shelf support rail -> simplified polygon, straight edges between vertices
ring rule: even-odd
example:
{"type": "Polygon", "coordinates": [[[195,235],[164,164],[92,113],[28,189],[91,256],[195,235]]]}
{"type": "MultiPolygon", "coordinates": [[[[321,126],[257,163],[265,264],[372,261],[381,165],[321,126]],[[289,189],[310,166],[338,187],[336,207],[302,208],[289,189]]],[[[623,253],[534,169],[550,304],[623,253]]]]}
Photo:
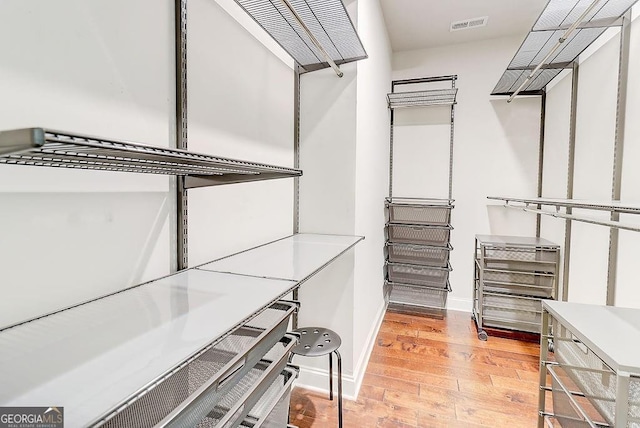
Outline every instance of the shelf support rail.
{"type": "Polygon", "coordinates": [[[594,0],[576,20],[565,32],[559,39],[558,41],[539,63],[531,72],[528,76],[508,99],[508,103],[512,102],[515,97],[522,91],[535,75],[548,61],[578,27],[582,24],[585,19],[602,0],[594,0]]]}
{"type": "Polygon", "coordinates": [[[311,31],[307,25],[306,25],[289,0],[280,0],[283,5],[287,8],[297,22],[305,32],[309,38],[322,55],[327,62],[335,72],[338,77],[343,77],[343,73],[338,66],[333,60],[325,49],[311,31]]]}

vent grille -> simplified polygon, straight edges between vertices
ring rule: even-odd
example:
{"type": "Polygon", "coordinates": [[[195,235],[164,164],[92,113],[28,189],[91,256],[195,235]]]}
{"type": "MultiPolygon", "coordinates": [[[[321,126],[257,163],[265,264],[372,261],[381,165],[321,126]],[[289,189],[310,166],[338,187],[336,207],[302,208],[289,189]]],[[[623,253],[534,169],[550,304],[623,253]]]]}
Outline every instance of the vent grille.
{"type": "Polygon", "coordinates": [[[472,18],[460,21],[452,22],[450,26],[450,32],[463,30],[486,26],[487,24],[488,16],[472,18]]]}

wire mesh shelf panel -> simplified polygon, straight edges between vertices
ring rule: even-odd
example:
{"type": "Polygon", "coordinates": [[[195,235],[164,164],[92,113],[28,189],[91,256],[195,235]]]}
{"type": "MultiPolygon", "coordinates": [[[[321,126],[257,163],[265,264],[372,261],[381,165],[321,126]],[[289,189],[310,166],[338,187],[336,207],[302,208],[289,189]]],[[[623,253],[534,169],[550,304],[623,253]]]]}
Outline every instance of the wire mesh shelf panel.
{"type": "Polygon", "coordinates": [[[489,260],[492,261],[513,261],[539,263],[556,263],[558,255],[559,249],[546,249],[519,247],[507,248],[499,247],[483,246],[484,252],[484,258],[485,262],[489,260]]]}
{"type": "Polygon", "coordinates": [[[446,268],[449,262],[451,247],[433,247],[408,244],[386,243],[388,259],[390,262],[408,264],[415,264],[446,268]]]}
{"type": "Polygon", "coordinates": [[[492,92],[493,95],[514,93],[526,79],[535,67],[542,63],[542,67],[522,89],[523,92],[541,90],[556,76],[571,63],[609,27],[619,25],[619,18],[625,14],[637,0],[608,0],[602,1],[591,11],[586,16],[577,29],[573,31],[554,53],[543,63],[544,59],[564,35],[566,31],[586,10],[591,4],[593,0],[551,0],[541,14],[492,92]]]}
{"type": "MultiPolygon", "coordinates": [[[[339,64],[366,58],[367,54],[341,0],[289,0],[292,6],[313,35],[326,51],[333,61],[339,64]]],[[[256,0],[235,0],[298,64],[305,68],[312,66],[327,67],[326,59],[302,27],[282,1],[256,0]]]]}
{"type": "Polygon", "coordinates": [[[102,426],[109,427],[123,427],[156,425],[189,399],[201,400],[199,406],[214,406],[234,383],[241,378],[268,352],[282,353],[284,348],[290,344],[290,339],[281,339],[285,334],[294,305],[271,307],[263,312],[280,314],[279,319],[272,323],[269,330],[244,326],[239,328],[214,346],[199,355],[187,364],[172,372],[141,396],[134,397],[108,419],[102,426]],[[195,396],[205,384],[211,385],[213,392],[208,393],[201,399],[195,396]]]}
{"type": "Polygon", "coordinates": [[[452,88],[450,89],[437,89],[421,91],[403,92],[399,92],[389,93],[387,96],[390,109],[412,107],[419,107],[443,105],[452,105],[456,103],[457,88],[452,88]]]}
{"type": "Polygon", "coordinates": [[[439,289],[421,286],[417,286],[408,284],[392,283],[392,282],[385,282],[386,293],[388,297],[389,305],[412,306],[433,309],[446,309],[447,296],[449,291],[448,289],[439,289]]]}
{"type": "Polygon", "coordinates": [[[447,206],[425,205],[387,204],[388,210],[388,221],[391,223],[407,223],[429,225],[438,225],[447,226],[450,222],[452,206],[447,206]]]}
{"type": "Polygon", "coordinates": [[[396,283],[400,283],[425,286],[442,289],[446,289],[448,286],[449,269],[445,268],[425,267],[417,265],[412,265],[389,263],[387,265],[387,272],[389,281],[396,283]]]}
{"type": "Polygon", "coordinates": [[[629,404],[627,417],[638,421],[634,424],[628,426],[640,426],[640,378],[631,376],[628,391],[617,391],[617,374],[606,365],[592,350],[582,343],[558,322],[553,319],[554,343],[555,357],[578,390],[588,396],[591,403],[609,424],[616,427],[616,399],[625,400],[629,404]]]}
{"type": "Polygon", "coordinates": [[[302,175],[300,170],[214,156],[190,152],[183,150],[150,146],[124,141],[120,141],[38,128],[24,129],[0,132],[0,163],[14,165],[40,166],[96,170],[171,175],[220,176],[232,174],[237,175],[256,176],[262,174],[273,174],[285,177],[293,177],[302,175]]]}
{"type": "Polygon", "coordinates": [[[449,226],[421,226],[398,224],[387,224],[388,241],[395,243],[402,243],[432,246],[448,247],[450,235],[452,228],[449,226]]]}

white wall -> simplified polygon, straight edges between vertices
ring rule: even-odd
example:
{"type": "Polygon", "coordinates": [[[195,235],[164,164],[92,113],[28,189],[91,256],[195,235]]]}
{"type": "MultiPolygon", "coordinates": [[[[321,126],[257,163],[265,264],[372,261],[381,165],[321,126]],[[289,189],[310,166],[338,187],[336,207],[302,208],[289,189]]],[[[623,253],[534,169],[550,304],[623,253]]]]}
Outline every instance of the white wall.
{"type": "Polygon", "coordinates": [[[389,90],[391,78],[391,64],[392,54],[380,5],[378,0],[361,1],[358,8],[358,31],[365,45],[369,58],[358,63],[357,97],[356,162],[355,234],[365,236],[366,240],[360,243],[356,255],[355,271],[354,312],[355,316],[354,335],[354,355],[356,383],[358,389],[365,371],[371,349],[375,342],[377,332],[383,316],[385,307],[382,290],[384,256],[383,252],[385,215],[383,200],[388,195],[389,113],[385,95],[389,90]]]}
{"type": "MultiPolygon", "coordinates": [[[[300,316],[300,325],[322,325],[335,330],[342,338],[343,375],[345,396],[354,398],[357,394],[384,310],[383,288],[384,202],[388,184],[388,111],[385,99],[391,80],[391,53],[378,0],[360,0],[346,3],[351,16],[357,18],[358,31],[369,56],[366,60],[342,66],[344,77],[339,79],[331,69],[305,74],[301,80],[301,164],[304,174],[300,181],[300,232],[341,233],[367,237],[356,248],[303,286],[300,293],[302,305],[300,316]]],[[[295,359],[304,369],[299,380],[300,384],[313,388],[326,388],[328,381],[326,374],[327,363],[325,359],[314,361],[295,359]]]]}
{"type": "MultiPolygon", "coordinates": [[[[497,206],[487,200],[486,196],[536,195],[537,177],[540,104],[539,98],[520,98],[508,105],[504,99],[492,99],[489,94],[521,42],[521,38],[506,38],[421,50],[395,53],[393,57],[393,80],[457,74],[459,87],[455,116],[453,197],[456,201],[452,216],[452,246],[451,263],[454,270],[450,275],[452,290],[447,304],[450,309],[470,311],[472,304],[472,258],[475,234],[491,234],[535,236],[535,217],[497,206]]],[[[442,197],[441,193],[448,178],[446,174],[438,174],[440,181],[433,187],[417,181],[418,187],[411,187],[407,180],[401,183],[408,195],[400,194],[394,183],[394,196],[442,197]]],[[[423,155],[412,161],[405,155],[402,163],[394,162],[394,169],[421,167],[423,157],[436,155],[425,149],[423,155]]],[[[435,120],[432,113],[425,115],[421,126],[426,128],[435,122],[439,129],[441,120],[435,120]]],[[[400,120],[400,126],[416,126],[415,112],[410,119],[400,120]]],[[[403,144],[416,144],[394,137],[394,147],[401,151],[403,144]]],[[[440,150],[438,160],[443,164],[448,163],[448,152],[440,150]]],[[[401,129],[400,136],[411,136],[413,131],[401,129]]]]}
{"type": "MultiPolygon", "coordinates": [[[[574,189],[574,198],[610,200],[612,186],[619,50],[620,36],[614,31],[609,31],[587,52],[581,56],[578,92],[574,189]]],[[[606,304],[606,295],[609,241],[609,229],[602,226],[573,222],[572,229],[569,280],[569,301],[597,304],[606,304]]],[[[571,78],[566,76],[549,88],[547,102],[547,116],[544,176],[544,197],[564,197],[566,192],[567,164],[571,78]]],[[[638,113],[640,98],[636,76],[640,66],[640,58],[637,53],[640,40],[640,25],[636,19],[632,24],[627,116],[623,169],[622,200],[636,202],[640,196],[638,182],[638,167],[640,160],[637,139],[640,126],[634,118],[638,113]]],[[[638,273],[637,256],[640,246],[640,236],[637,232],[620,231],[616,306],[640,307],[640,293],[637,286],[638,273]]],[[[563,243],[564,239],[564,221],[546,217],[542,223],[542,236],[563,243]]],[[[608,213],[574,210],[574,213],[596,218],[608,219],[608,213]]],[[[623,216],[620,220],[638,224],[636,216],[623,216]]]]}
{"type": "MultiPolygon", "coordinates": [[[[92,0],[29,1],[7,0],[0,2],[0,130],[37,126],[168,147],[174,144],[173,37],[173,2],[145,0],[132,3],[122,0],[107,2],[92,0]]],[[[168,178],[137,174],[109,173],[0,165],[0,327],[77,303],[168,273],[170,264],[170,217],[172,200],[168,178]]]]}
{"type": "MultiPolygon", "coordinates": [[[[293,167],[293,70],[246,30],[217,3],[209,0],[189,0],[188,6],[188,90],[189,150],[283,166],[293,167]]],[[[290,235],[293,229],[293,179],[286,179],[193,189],[188,192],[189,219],[189,265],[193,266],[223,256],[290,235]]]]}

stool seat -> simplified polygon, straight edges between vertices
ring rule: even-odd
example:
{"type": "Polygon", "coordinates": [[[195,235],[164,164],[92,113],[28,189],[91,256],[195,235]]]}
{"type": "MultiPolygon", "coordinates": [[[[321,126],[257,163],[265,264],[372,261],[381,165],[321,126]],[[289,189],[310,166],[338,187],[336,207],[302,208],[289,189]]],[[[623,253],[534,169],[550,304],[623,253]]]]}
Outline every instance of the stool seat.
{"type": "Polygon", "coordinates": [[[329,329],[321,327],[306,327],[293,330],[293,332],[298,333],[300,337],[299,344],[292,348],[289,359],[290,363],[294,355],[309,357],[315,357],[329,355],[329,399],[333,401],[333,353],[336,356],[338,365],[338,424],[339,428],[343,428],[342,405],[342,363],[341,356],[338,350],[341,344],[341,339],[339,335],[333,331],[329,329]]]}
{"type": "Polygon", "coordinates": [[[291,352],[298,355],[312,357],[320,356],[329,354],[337,350],[341,344],[341,339],[339,335],[330,329],[319,327],[307,327],[294,330],[294,332],[299,333],[300,337],[299,343],[293,348],[291,352]]]}

